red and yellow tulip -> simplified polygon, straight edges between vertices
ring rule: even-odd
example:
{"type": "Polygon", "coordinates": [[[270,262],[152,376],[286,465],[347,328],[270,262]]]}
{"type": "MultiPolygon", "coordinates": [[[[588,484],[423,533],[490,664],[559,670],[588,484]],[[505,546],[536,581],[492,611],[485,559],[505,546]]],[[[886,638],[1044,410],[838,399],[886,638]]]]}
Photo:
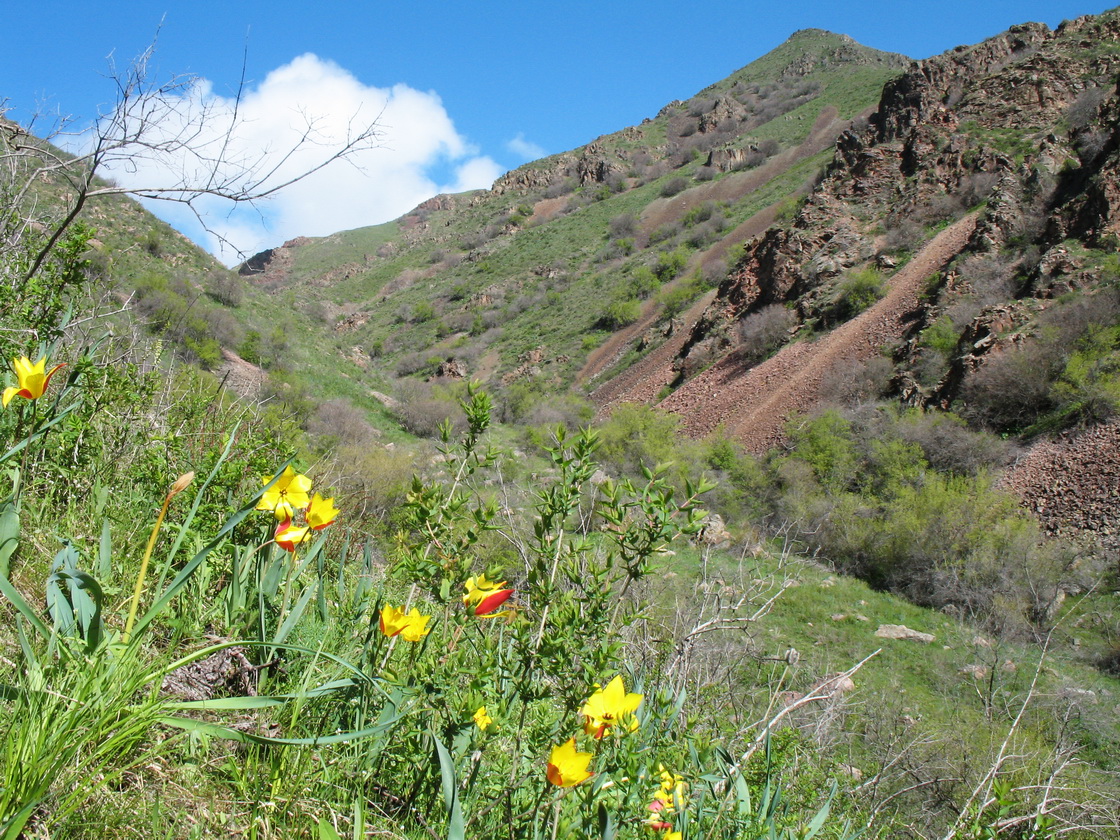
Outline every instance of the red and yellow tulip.
{"type": "Polygon", "coordinates": [[[513,588],[506,588],[506,581],[497,582],[489,581],[484,573],[476,577],[468,578],[464,585],[467,593],[462,597],[463,603],[472,607],[475,615],[481,618],[495,618],[508,615],[509,611],[495,612],[501,605],[512,596],[515,591],[513,588]]]}
{"type": "Polygon", "coordinates": [[[418,609],[414,608],[407,614],[400,608],[387,605],[380,611],[380,628],[382,633],[389,637],[400,635],[408,642],[420,642],[431,630],[427,625],[431,618],[420,613],[418,609]]]}
{"type": "Polygon", "coordinates": [[[563,744],[552,748],[546,773],[549,782],[560,787],[572,787],[590,778],[594,774],[587,769],[593,754],[577,751],[574,737],[563,744]]]}
{"type": "Polygon", "coordinates": [[[4,389],[0,401],[5,409],[15,396],[19,396],[29,400],[35,400],[41,397],[45,391],[51,378],[65,364],[56,364],[50,371],[46,371],[46,356],[33,363],[26,356],[22,356],[12,361],[12,366],[17,376],[18,386],[4,389]]]}
{"type": "Polygon", "coordinates": [[[599,740],[616,725],[622,724],[629,732],[638,728],[638,721],[634,715],[644,696],[636,693],[627,693],[621,676],[617,676],[604,687],[600,687],[589,697],[580,710],[585,719],[584,730],[599,740]]]}

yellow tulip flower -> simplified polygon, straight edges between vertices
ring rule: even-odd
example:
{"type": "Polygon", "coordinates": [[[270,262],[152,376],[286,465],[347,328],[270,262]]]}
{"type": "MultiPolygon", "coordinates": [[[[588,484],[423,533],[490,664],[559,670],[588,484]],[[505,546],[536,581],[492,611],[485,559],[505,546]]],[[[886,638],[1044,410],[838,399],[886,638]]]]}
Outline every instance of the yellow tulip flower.
{"type": "Polygon", "coordinates": [[[12,361],[12,366],[18,378],[18,387],[9,387],[4,390],[0,400],[5,408],[16,395],[29,400],[35,400],[42,396],[46,389],[50,379],[64,364],[55,365],[48,373],[45,369],[46,361],[45,355],[33,364],[27,356],[22,356],[12,361]]]}
{"type": "Polygon", "coordinates": [[[562,745],[552,747],[546,773],[549,782],[559,787],[571,787],[579,784],[594,775],[587,768],[592,757],[591,753],[580,752],[576,750],[574,737],[562,745]]]}
{"type": "Polygon", "coordinates": [[[585,715],[585,732],[592,735],[597,739],[602,738],[614,725],[625,722],[631,732],[639,725],[634,715],[644,696],[636,693],[627,693],[621,676],[616,676],[603,688],[598,688],[580,709],[580,714],[585,715]]]}
{"type": "Polygon", "coordinates": [[[400,635],[408,642],[420,642],[431,630],[426,626],[432,617],[420,614],[418,609],[414,608],[406,615],[402,609],[388,605],[382,608],[380,615],[380,627],[383,634],[389,637],[400,635]]]}
{"type": "Polygon", "coordinates": [[[334,498],[324,499],[317,492],[312,499],[306,513],[306,523],[313,530],[321,530],[332,524],[339,512],[334,503],[334,498]]]}
{"type": "MultiPolygon", "coordinates": [[[[274,484],[263,495],[255,510],[289,513],[293,510],[302,510],[308,507],[310,500],[309,495],[313,482],[306,476],[298,473],[289,465],[274,484]]],[[[268,485],[275,476],[266,476],[262,478],[263,485],[268,485]]]]}
{"type": "Polygon", "coordinates": [[[485,706],[481,706],[474,714],[472,718],[479,729],[484,731],[493,723],[493,719],[488,714],[485,706]]]}

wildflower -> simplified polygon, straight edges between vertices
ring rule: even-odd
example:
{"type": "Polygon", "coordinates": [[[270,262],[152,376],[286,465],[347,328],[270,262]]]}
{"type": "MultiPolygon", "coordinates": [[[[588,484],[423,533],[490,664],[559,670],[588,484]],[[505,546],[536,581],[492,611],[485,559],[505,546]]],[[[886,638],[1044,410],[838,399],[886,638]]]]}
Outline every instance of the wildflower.
{"type": "Polygon", "coordinates": [[[682,777],[676,775],[659,763],[658,768],[661,780],[658,792],[655,795],[655,799],[664,802],[670,812],[683,802],[687,792],[687,786],[682,777]]]}
{"type": "Polygon", "coordinates": [[[462,599],[464,603],[473,607],[475,615],[481,618],[496,618],[509,615],[510,611],[495,612],[498,608],[516,592],[513,588],[506,588],[506,581],[492,582],[484,574],[477,577],[468,578],[464,585],[466,592],[462,599]]]}
{"type": "Polygon", "coordinates": [[[420,614],[418,609],[414,608],[406,615],[402,609],[387,605],[382,608],[380,615],[380,627],[383,634],[389,637],[400,635],[408,642],[420,642],[431,630],[426,626],[432,617],[420,614]]]}
{"type": "MultiPolygon", "coordinates": [[[[659,763],[658,768],[661,781],[648,808],[653,814],[644,822],[648,828],[655,830],[668,830],[672,828],[672,824],[668,820],[674,812],[682,808],[687,791],[687,787],[682,777],[676,775],[659,763]]],[[[661,840],[670,840],[675,835],[679,837],[679,832],[670,832],[662,837],[661,840]]]]}
{"type": "Polygon", "coordinates": [[[585,716],[584,731],[598,739],[602,738],[614,725],[625,721],[629,731],[635,730],[639,725],[634,713],[644,697],[640,694],[626,692],[621,676],[616,676],[604,688],[598,687],[581,708],[579,713],[585,716]]]}
{"type": "MultiPolygon", "coordinates": [[[[280,519],[281,510],[286,514],[284,518],[290,520],[292,511],[306,509],[310,503],[309,494],[313,482],[306,476],[296,473],[289,464],[273,485],[263,495],[255,510],[275,512],[280,519]]],[[[266,476],[262,478],[263,485],[267,485],[277,476],[266,476]]]]}
{"type": "Polygon", "coordinates": [[[479,729],[484,731],[493,723],[493,719],[488,714],[485,706],[481,706],[474,714],[472,718],[479,729]]]}
{"type": "Polygon", "coordinates": [[[20,396],[29,400],[35,400],[42,396],[46,389],[50,379],[64,364],[55,365],[48,373],[45,369],[46,357],[41,358],[33,364],[28,357],[22,356],[12,361],[12,366],[18,378],[18,387],[9,387],[4,390],[1,398],[3,407],[7,407],[13,397],[20,396]]]}
{"type": "Polygon", "coordinates": [[[511,614],[511,610],[496,611],[498,607],[511,597],[515,590],[511,588],[508,589],[498,590],[488,595],[476,606],[474,611],[476,616],[483,619],[503,617],[511,614]]]}
{"type": "Polygon", "coordinates": [[[308,538],[310,531],[309,527],[299,526],[293,526],[289,519],[279,525],[275,533],[274,539],[277,545],[289,552],[294,552],[297,546],[308,538]]]}
{"type": "Polygon", "coordinates": [[[594,775],[587,768],[592,757],[591,753],[580,752],[576,750],[574,737],[563,744],[552,748],[546,774],[550,783],[562,787],[571,787],[579,784],[594,775]]]}
{"type": "Polygon", "coordinates": [[[506,587],[506,581],[496,583],[488,580],[484,573],[476,577],[470,577],[464,584],[467,593],[461,598],[464,604],[476,606],[489,595],[506,587]]]}
{"type": "Polygon", "coordinates": [[[313,530],[321,530],[332,524],[339,512],[334,503],[334,498],[324,499],[317,492],[312,499],[306,513],[306,523],[313,530]]]}

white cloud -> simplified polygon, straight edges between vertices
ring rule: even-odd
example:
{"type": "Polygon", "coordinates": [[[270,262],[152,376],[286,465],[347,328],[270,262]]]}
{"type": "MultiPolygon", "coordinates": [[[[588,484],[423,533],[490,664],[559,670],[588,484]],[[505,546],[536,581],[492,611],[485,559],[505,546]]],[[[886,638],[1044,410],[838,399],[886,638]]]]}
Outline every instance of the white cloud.
{"type": "Polygon", "coordinates": [[[530,161],[537,160],[544,157],[548,154],[546,150],[537,144],[527,140],[520,131],[517,136],[507,142],[506,147],[513,153],[519,156],[525,161],[530,161]]]}
{"type": "MultiPolygon", "coordinates": [[[[183,148],[170,155],[133,149],[107,167],[115,181],[132,188],[173,186],[181,176],[197,181],[206,170],[206,159],[221,153],[224,161],[216,175],[236,182],[247,172],[270,173],[263,187],[276,186],[321,163],[354,129],[376,120],[380,130],[378,143],[318,171],[250,207],[206,196],[195,203],[214,235],[203,235],[184,208],[153,201],[148,206],[218,254],[221,236],[247,255],[300,235],[316,236],[391,220],[438,192],[488,188],[502,171],[494,161],[472,149],[458,133],[436,92],[421,92],[401,83],[389,88],[368,87],[339,65],[308,53],[269,73],[258,85],[243,92],[240,101],[216,94],[210,81],[200,79],[188,89],[164,99],[151,140],[165,140],[202,123],[202,129],[191,137],[194,154],[183,148]],[[434,179],[436,170],[449,184],[441,187],[434,179]],[[227,142],[226,127],[236,125],[227,142]]],[[[220,255],[229,262],[239,259],[227,245],[220,255]]]]}

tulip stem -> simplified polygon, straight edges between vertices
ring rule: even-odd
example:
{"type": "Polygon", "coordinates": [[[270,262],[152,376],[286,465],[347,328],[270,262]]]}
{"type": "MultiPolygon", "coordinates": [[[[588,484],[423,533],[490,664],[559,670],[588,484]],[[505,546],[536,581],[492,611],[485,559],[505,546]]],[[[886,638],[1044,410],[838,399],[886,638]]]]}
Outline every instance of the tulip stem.
{"type": "Polygon", "coordinates": [[[122,639],[126,644],[130,641],[131,633],[135,620],[142,591],[151,555],[173,494],[169,492],[164,501],[150,536],[137,578],[126,624],[122,639]]]}
{"type": "Polygon", "coordinates": [[[554,801],[553,814],[553,821],[551,833],[551,840],[556,840],[558,829],[560,814],[560,798],[558,795],[554,801]]]}
{"type": "Polygon", "coordinates": [[[195,474],[191,471],[180,476],[170,488],[165,498],[147,544],[135,586],[132,600],[122,639],[125,644],[129,642],[137,611],[151,555],[171,500],[191,483],[195,474]]]}

